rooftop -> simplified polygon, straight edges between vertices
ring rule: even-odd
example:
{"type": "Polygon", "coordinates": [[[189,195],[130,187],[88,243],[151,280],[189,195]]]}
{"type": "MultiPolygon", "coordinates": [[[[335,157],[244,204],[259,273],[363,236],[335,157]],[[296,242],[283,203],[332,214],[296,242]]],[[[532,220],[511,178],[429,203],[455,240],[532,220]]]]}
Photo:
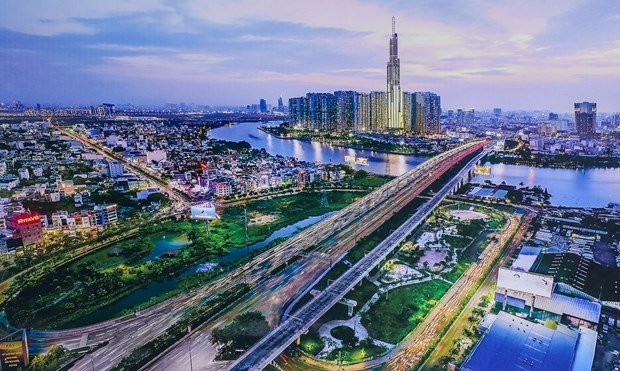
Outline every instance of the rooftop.
{"type": "Polygon", "coordinates": [[[571,370],[577,347],[579,332],[572,330],[560,325],[555,330],[536,323],[531,322],[504,312],[500,312],[490,329],[483,337],[464,364],[462,369],[467,371],[523,370],[529,370],[562,371],[571,370]]]}

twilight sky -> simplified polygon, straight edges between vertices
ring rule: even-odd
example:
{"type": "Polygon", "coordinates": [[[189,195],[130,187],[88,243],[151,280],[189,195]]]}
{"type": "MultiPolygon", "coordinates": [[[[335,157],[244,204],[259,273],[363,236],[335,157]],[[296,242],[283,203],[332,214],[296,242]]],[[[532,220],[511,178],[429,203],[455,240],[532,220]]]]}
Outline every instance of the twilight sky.
{"type": "Polygon", "coordinates": [[[2,0],[0,14],[0,101],[8,102],[17,99],[27,102],[79,104],[103,102],[147,104],[184,101],[205,104],[249,104],[264,96],[273,105],[280,94],[286,99],[313,91],[355,90],[364,91],[386,90],[385,75],[392,15],[396,16],[400,47],[402,88],[406,91],[431,90],[441,95],[443,108],[547,109],[568,113],[575,101],[595,101],[603,112],[620,111],[620,0],[453,0],[378,1],[362,0],[227,0],[102,0],[2,0]]]}

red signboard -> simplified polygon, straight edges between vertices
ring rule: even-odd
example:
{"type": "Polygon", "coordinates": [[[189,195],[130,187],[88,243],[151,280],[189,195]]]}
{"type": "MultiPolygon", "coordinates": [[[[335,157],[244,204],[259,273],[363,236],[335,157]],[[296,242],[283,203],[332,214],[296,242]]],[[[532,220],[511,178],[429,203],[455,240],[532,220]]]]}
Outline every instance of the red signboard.
{"type": "Polygon", "coordinates": [[[41,218],[39,214],[22,214],[17,218],[16,223],[19,225],[27,225],[31,224],[40,223],[41,218]]]}

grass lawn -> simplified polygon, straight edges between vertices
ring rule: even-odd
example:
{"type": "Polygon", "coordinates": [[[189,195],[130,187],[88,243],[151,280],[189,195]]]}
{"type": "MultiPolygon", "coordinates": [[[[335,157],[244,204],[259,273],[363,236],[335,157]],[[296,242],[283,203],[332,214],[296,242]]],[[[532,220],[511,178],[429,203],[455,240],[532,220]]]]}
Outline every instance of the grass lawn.
{"type": "Polygon", "coordinates": [[[382,185],[390,181],[391,179],[386,177],[382,177],[369,174],[368,176],[361,178],[356,179],[354,178],[350,178],[346,180],[346,184],[353,186],[358,186],[364,188],[374,188],[382,185]]]}
{"type": "Polygon", "coordinates": [[[457,249],[462,249],[468,246],[472,241],[472,239],[464,237],[458,236],[447,235],[443,237],[444,239],[452,248],[457,249]]]}
{"type": "Polygon", "coordinates": [[[326,359],[334,361],[340,360],[344,363],[357,363],[369,358],[383,354],[387,349],[381,346],[377,346],[369,342],[364,341],[359,344],[354,346],[347,346],[334,350],[327,355],[326,359]]]}
{"type": "Polygon", "coordinates": [[[448,283],[438,280],[433,280],[414,285],[401,287],[390,291],[387,298],[385,294],[367,312],[362,315],[362,322],[371,337],[394,344],[405,338],[407,334],[414,330],[450,287],[448,283]]]}
{"type": "Polygon", "coordinates": [[[449,272],[443,273],[442,272],[442,276],[449,281],[454,282],[469,268],[474,261],[475,260],[463,255],[458,258],[456,266],[449,272]]]}
{"type": "Polygon", "coordinates": [[[250,201],[243,205],[237,205],[226,208],[222,213],[219,220],[212,222],[211,231],[225,238],[227,244],[231,247],[243,246],[249,243],[261,241],[268,237],[273,231],[280,228],[310,217],[341,209],[363,196],[361,192],[326,192],[327,206],[321,205],[321,197],[319,192],[303,192],[297,194],[250,201]],[[260,225],[249,225],[248,230],[248,242],[245,238],[244,219],[244,211],[247,207],[248,213],[255,212],[263,214],[278,214],[278,219],[271,223],[260,225]]]}
{"type": "Polygon", "coordinates": [[[378,290],[378,287],[367,279],[363,279],[361,286],[358,284],[350,291],[344,296],[348,299],[357,301],[357,305],[354,309],[355,314],[378,290]]]}

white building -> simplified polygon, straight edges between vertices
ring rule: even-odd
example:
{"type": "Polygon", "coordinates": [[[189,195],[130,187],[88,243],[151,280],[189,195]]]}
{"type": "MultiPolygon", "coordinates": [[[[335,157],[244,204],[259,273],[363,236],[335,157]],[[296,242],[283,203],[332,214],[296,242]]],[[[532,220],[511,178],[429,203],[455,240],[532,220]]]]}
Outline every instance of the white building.
{"type": "Polygon", "coordinates": [[[167,154],[165,150],[163,150],[159,149],[159,150],[150,151],[146,151],[147,163],[149,164],[153,162],[160,163],[158,162],[166,161],[167,159],[167,154]]]}
{"type": "Polygon", "coordinates": [[[124,168],[122,164],[118,162],[114,161],[110,161],[109,163],[108,161],[108,176],[111,178],[115,178],[122,177],[124,174],[124,168]]]}
{"type": "Polygon", "coordinates": [[[29,169],[25,167],[23,167],[18,170],[18,175],[20,179],[30,179],[30,176],[29,169]]]}

